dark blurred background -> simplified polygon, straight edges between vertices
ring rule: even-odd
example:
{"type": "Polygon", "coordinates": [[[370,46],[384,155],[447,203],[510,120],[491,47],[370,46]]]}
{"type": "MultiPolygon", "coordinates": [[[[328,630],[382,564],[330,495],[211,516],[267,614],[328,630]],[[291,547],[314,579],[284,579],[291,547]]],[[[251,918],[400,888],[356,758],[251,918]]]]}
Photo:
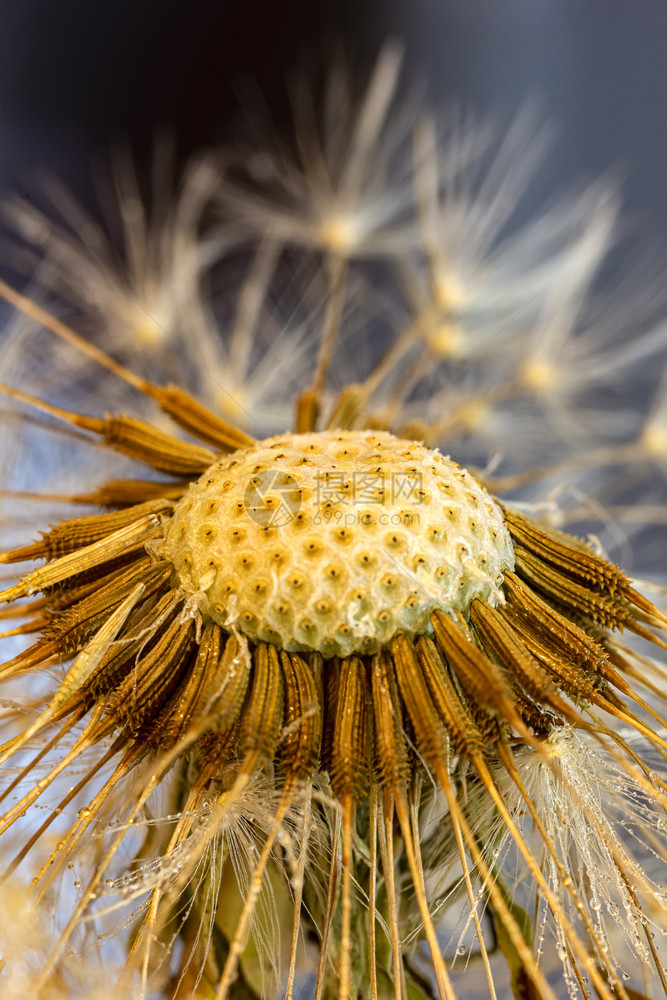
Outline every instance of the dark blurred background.
{"type": "Polygon", "coordinates": [[[667,5],[659,0],[491,0],[339,0],[335,3],[300,0],[26,0],[3,5],[0,47],[0,189],[18,189],[43,168],[62,177],[86,200],[90,164],[104,162],[113,143],[128,140],[139,160],[147,160],[157,131],[166,129],[176,134],[180,158],[225,136],[239,115],[238,95],[250,78],[256,81],[278,119],[287,114],[283,78],[304,54],[313,60],[342,41],[352,63],[371,63],[384,39],[399,38],[404,44],[408,76],[440,103],[460,102],[478,112],[495,111],[503,120],[530,98],[537,98],[542,114],[556,125],[561,138],[540,177],[547,190],[615,168],[622,180],[626,206],[662,240],[667,234],[667,150],[664,133],[667,98],[667,5]]]}

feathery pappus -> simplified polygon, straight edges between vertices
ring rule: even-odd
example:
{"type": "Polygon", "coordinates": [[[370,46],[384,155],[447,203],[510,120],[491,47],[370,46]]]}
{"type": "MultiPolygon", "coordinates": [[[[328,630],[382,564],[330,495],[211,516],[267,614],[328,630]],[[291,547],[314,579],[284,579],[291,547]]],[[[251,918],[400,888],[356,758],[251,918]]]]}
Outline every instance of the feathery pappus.
{"type": "Polygon", "coordinates": [[[591,294],[615,232],[616,196],[599,182],[519,226],[513,211],[547,147],[547,135],[521,115],[498,144],[491,129],[454,115],[445,126],[396,99],[400,56],[387,47],[361,96],[339,67],[316,107],[303,88],[295,93],[295,141],[272,138],[210,154],[185,171],[180,187],[147,209],[127,167],[118,185],[122,252],[61,192],[61,223],[16,200],[9,213],[31,247],[22,258],[38,275],[27,295],[0,281],[0,295],[16,312],[6,331],[2,390],[11,439],[4,461],[3,640],[0,847],[8,897],[29,881],[31,905],[6,943],[0,982],[39,998],[64,997],[88,961],[99,963],[122,994],[138,998],[376,1000],[591,998],[630,1000],[667,996],[665,617],[660,586],[638,582],[606,556],[590,524],[664,529],[664,510],[653,482],[667,459],[665,338],[657,287],[634,309],[622,283],[610,297],[591,294]],[[630,397],[628,373],[642,389],[641,405],[630,397]],[[22,945],[30,934],[44,935],[37,950],[22,945]]]}

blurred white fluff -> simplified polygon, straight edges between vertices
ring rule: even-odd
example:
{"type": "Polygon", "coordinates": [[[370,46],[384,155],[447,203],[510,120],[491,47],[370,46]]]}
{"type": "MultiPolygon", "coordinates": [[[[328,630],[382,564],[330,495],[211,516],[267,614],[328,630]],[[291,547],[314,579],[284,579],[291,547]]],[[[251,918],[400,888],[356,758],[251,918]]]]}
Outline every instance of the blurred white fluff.
{"type": "Polygon", "coordinates": [[[294,141],[275,134],[268,122],[252,121],[256,143],[223,153],[229,169],[220,186],[219,197],[225,217],[237,220],[253,235],[266,232],[277,242],[349,258],[400,254],[416,240],[410,173],[410,136],[414,113],[410,103],[401,105],[396,99],[401,59],[399,48],[389,45],[381,53],[363,96],[342,63],[334,66],[328,76],[321,104],[313,104],[308,81],[301,78],[293,89],[292,104],[295,130],[294,141]]]}
{"type": "MultiPolygon", "coordinates": [[[[64,957],[46,986],[35,992],[39,972],[46,957],[53,947],[57,938],[54,925],[45,909],[38,911],[34,909],[29,891],[17,878],[4,882],[0,900],[0,955],[7,956],[2,961],[1,996],[5,1000],[111,1000],[118,995],[118,976],[122,971],[120,967],[113,972],[106,957],[102,962],[93,942],[89,942],[89,950],[64,957]]],[[[126,977],[121,977],[125,982],[125,988],[132,988],[126,977]]]]}
{"type": "MultiPolygon", "coordinates": [[[[339,386],[359,382],[374,411],[376,423],[441,446],[462,460],[485,466],[495,455],[503,475],[525,475],[535,466],[548,475],[547,462],[574,487],[591,488],[591,468],[601,469],[600,485],[609,480],[609,470],[631,457],[663,460],[661,394],[656,398],[647,427],[643,426],[667,352],[667,335],[659,317],[666,298],[652,277],[642,289],[637,275],[610,293],[607,252],[619,243],[618,198],[611,183],[601,181],[552,200],[527,219],[524,196],[541,161],[555,150],[549,132],[528,108],[503,132],[455,112],[439,121],[400,96],[400,52],[389,46],[382,53],[362,95],[341,63],[328,76],[319,104],[302,78],[293,91],[294,136],[277,135],[260,116],[251,122],[255,139],[210,153],[188,166],[178,186],[171,183],[158,155],[148,210],[127,156],[116,171],[116,243],[54,184],[50,196],[63,221],[56,222],[19,199],[9,209],[14,223],[46,260],[41,282],[60,296],[51,304],[71,321],[139,373],[185,385],[207,404],[262,438],[291,426],[294,398],[309,385],[335,272],[340,277],[340,317],[325,389],[333,406],[339,386]]],[[[100,371],[91,372],[89,360],[51,353],[51,384],[79,384],[98,395],[100,371]]],[[[105,401],[123,407],[126,388],[105,381],[105,401]]]]}
{"type": "MultiPolygon", "coordinates": [[[[95,330],[122,354],[158,356],[172,340],[172,352],[197,337],[198,327],[205,321],[201,314],[200,283],[203,271],[222,254],[223,234],[210,228],[205,233],[202,219],[218,179],[206,156],[190,164],[175,188],[170,180],[169,155],[164,149],[155,153],[155,169],[148,207],[143,196],[129,155],[120,156],[113,173],[115,205],[107,203],[108,231],[87,213],[58,181],[49,178],[43,183],[52,209],[48,215],[24,199],[14,198],[5,206],[5,216],[38,256],[44,256],[51,267],[41,273],[43,284],[64,297],[77,320],[83,322],[84,330],[95,330]]],[[[27,267],[35,258],[27,257],[27,267]]]]}

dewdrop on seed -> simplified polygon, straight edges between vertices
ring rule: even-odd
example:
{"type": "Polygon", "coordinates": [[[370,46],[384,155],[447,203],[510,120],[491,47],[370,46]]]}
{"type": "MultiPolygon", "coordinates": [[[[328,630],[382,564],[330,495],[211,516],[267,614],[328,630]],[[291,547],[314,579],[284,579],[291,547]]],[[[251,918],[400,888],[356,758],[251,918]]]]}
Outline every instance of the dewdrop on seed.
{"type": "Polygon", "coordinates": [[[241,631],[253,641],[267,641],[289,651],[319,650],[326,656],[372,653],[401,633],[411,637],[430,630],[429,615],[435,609],[465,612],[477,596],[496,606],[502,599],[503,571],[515,568],[512,545],[499,508],[468,472],[437,452],[385,432],[331,431],[277,436],[222,458],[192,485],[178,505],[157,554],[174,564],[180,589],[191,596],[205,620],[241,631]]]}

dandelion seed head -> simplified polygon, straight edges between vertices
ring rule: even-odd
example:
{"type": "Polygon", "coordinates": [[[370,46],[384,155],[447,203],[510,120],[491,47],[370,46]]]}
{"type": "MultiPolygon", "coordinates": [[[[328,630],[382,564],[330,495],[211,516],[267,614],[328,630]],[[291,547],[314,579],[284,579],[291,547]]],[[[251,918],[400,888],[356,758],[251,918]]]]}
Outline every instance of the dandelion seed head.
{"type": "Polygon", "coordinates": [[[499,507],[465,470],[435,451],[384,432],[335,431],[275,437],[221,459],[190,488],[176,510],[158,554],[175,565],[181,589],[198,595],[203,617],[226,627],[236,626],[254,641],[269,641],[289,651],[319,650],[326,656],[375,651],[400,632],[411,636],[428,629],[429,614],[436,608],[466,612],[474,598],[483,597],[495,606],[501,598],[502,572],[514,566],[512,546],[499,507]]]}
{"type": "Polygon", "coordinates": [[[663,647],[667,619],[598,545],[561,532],[575,515],[531,494],[536,481],[567,471],[571,495],[608,464],[623,471],[664,459],[665,390],[628,425],[627,370],[665,352],[664,327],[647,331],[620,287],[602,310],[589,303],[615,225],[616,197],[601,183],[525,222],[516,210],[546,146],[543,128],[529,142],[522,115],[493,152],[488,134],[457,121],[443,143],[429,119],[394,112],[399,55],[387,49],[360,101],[338,72],[318,109],[303,86],[295,100],[296,143],[272,142],[249,158],[239,149],[191,168],[181,187],[157,185],[153,212],[128,174],[118,179],[121,260],[100,228],[66,197],[55,225],[25,204],[16,209],[32,247],[49,254],[38,282],[79,307],[70,329],[3,283],[0,293],[50,332],[31,342],[35,371],[6,351],[1,389],[10,401],[17,467],[30,452],[38,483],[7,466],[10,502],[85,504],[37,538],[34,508],[19,511],[3,565],[41,561],[0,593],[6,638],[20,648],[0,669],[7,706],[0,822],[8,873],[27,862],[44,913],[59,879],[76,902],[62,934],[35,958],[39,976],[22,991],[45,1000],[52,977],[97,924],[123,950],[140,996],[242,998],[298,995],[301,956],[318,963],[316,997],[435,997],[425,946],[440,1000],[470,997],[476,978],[455,956],[479,951],[490,996],[526,997],[621,996],[630,967],[644,996],[652,966],[665,984],[650,928],[662,925],[663,899],[643,859],[664,863],[664,781],[650,769],[665,743],[664,669],[633,653],[626,636],[663,647]],[[488,464],[483,483],[422,440],[484,463],[489,445],[510,468],[499,481],[488,464]],[[545,960],[546,940],[561,967],[557,985],[545,960]],[[628,318],[640,334],[627,345],[628,318]]]}

